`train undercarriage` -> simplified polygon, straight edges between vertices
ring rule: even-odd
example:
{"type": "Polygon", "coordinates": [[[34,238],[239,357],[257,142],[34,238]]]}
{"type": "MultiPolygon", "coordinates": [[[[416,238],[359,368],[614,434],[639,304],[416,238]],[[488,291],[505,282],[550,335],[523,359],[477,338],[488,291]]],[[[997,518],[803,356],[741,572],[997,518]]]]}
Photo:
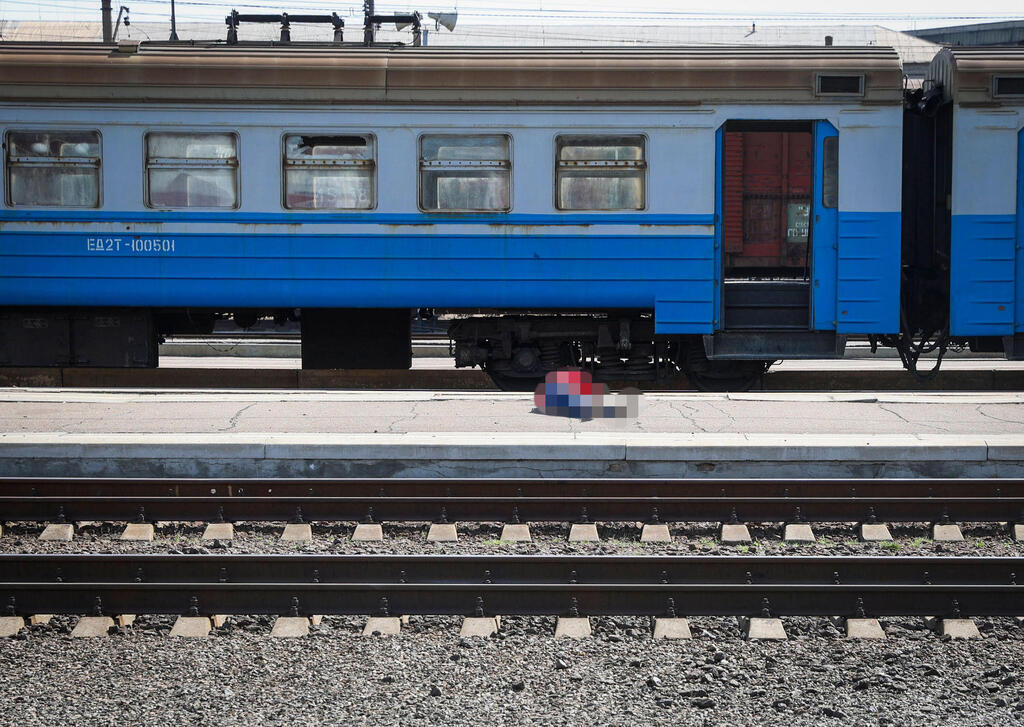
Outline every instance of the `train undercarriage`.
{"type": "Polygon", "coordinates": [[[590,372],[595,382],[657,381],[683,373],[694,385],[703,390],[749,389],[768,369],[771,360],[708,360],[702,336],[660,336],[655,334],[653,316],[636,313],[614,313],[585,315],[532,315],[478,316],[455,321],[449,328],[457,367],[481,366],[500,389],[507,390],[531,390],[551,371],[568,367],[578,368],[590,372]]]}
{"type": "MultiPolygon", "coordinates": [[[[211,334],[219,321],[231,321],[242,330],[269,318],[280,324],[301,323],[303,369],[407,369],[411,367],[411,318],[409,309],[375,309],[241,310],[225,312],[200,309],[98,308],[50,308],[0,308],[0,367],[30,367],[154,368],[159,364],[159,344],[166,336],[178,334],[211,334]]],[[[457,367],[480,366],[502,390],[532,390],[550,371],[571,366],[586,370],[599,382],[650,382],[685,374],[697,388],[709,390],[747,389],[766,371],[772,360],[708,360],[702,336],[656,336],[650,312],[615,311],[571,314],[528,312],[513,315],[452,313],[448,330],[457,367]]]]}
{"type": "MultiPolygon", "coordinates": [[[[589,372],[595,382],[620,384],[665,381],[683,374],[694,388],[706,391],[735,391],[753,388],[776,360],[836,358],[844,354],[845,336],[805,330],[728,330],[709,335],[658,335],[651,311],[621,310],[586,312],[522,311],[420,311],[433,319],[434,330],[448,330],[456,367],[481,367],[501,390],[530,391],[554,369],[576,368],[589,372]]],[[[301,328],[303,369],[411,369],[412,316],[409,309],[305,309],[215,311],[204,309],[96,308],[0,308],[0,367],[62,367],[151,368],[159,364],[159,344],[166,336],[178,334],[209,334],[231,324],[245,330],[260,321],[301,328]]],[[[1009,359],[1024,359],[1024,337],[991,337],[960,340],[943,339],[943,345],[980,352],[1004,352],[1009,359]]],[[[895,336],[869,337],[872,345],[894,346],[906,356],[895,336]]],[[[923,340],[910,354],[928,356],[923,340]]]]}

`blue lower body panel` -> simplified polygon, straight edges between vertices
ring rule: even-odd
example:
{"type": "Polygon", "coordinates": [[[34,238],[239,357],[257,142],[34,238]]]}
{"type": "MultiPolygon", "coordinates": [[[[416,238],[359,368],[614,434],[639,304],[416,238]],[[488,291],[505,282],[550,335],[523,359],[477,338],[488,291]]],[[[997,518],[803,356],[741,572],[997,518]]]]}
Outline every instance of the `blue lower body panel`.
{"type": "MultiPolygon", "coordinates": [[[[951,235],[950,310],[951,336],[995,336],[1012,335],[1015,328],[1016,290],[1016,216],[1012,215],[956,215],[952,217],[951,235]]],[[[1016,320],[1024,322],[1024,317],[1018,314],[1016,320]]]]}
{"type": "MultiPolygon", "coordinates": [[[[901,215],[897,212],[882,213],[850,212],[840,211],[838,218],[836,301],[836,332],[841,333],[897,333],[900,327],[901,227],[901,215]]],[[[816,288],[812,294],[820,294],[816,288]]]]}
{"type": "Polygon", "coordinates": [[[687,295],[678,295],[671,299],[659,298],[655,304],[655,332],[660,334],[711,333],[714,329],[714,282],[710,280],[702,284],[690,286],[687,295]]]}
{"type": "Polygon", "coordinates": [[[587,235],[543,234],[534,235],[290,234],[111,234],[19,231],[0,234],[0,305],[194,307],[366,307],[629,308],[656,309],[659,333],[702,333],[710,331],[714,317],[714,248],[712,235],[587,235]]]}

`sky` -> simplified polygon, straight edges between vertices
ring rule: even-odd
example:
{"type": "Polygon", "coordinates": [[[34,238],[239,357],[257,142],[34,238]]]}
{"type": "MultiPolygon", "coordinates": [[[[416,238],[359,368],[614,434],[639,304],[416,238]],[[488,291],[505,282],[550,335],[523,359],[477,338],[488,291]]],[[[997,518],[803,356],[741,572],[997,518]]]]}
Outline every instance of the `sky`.
{"type": "MultiPolygon", "coordinates": [[[[429,0],[405,2],[377,1],[377,13],[417,11],[421,13],[458,10],[460,25],[465,24],[614,23],[619,25],[726,22],[796,23],[803,22],[846,22],[884,25],[896,30],[1024,18],[1023,0],[984,0],[969,4],[959,0],[900,0],[898,5],[891,0],[836,0],[824,6],[820,0],[778,0],[768,9],[762,0],[716,0],[713,4],[687,6],[677,0],[532,0],[429,0]]],[[[337,13],[346,18],[362,18],[362,0],[175,0],[177,21],[221,21],[233,7],[241,12],[337,13]]],[[[100,0],[0,0],[0,20],[99,20],[100,0]]],[[[115,16],[119,5],[127,5],[135,22],[167,20],[171,0],[112,0],[115,16]]]]}

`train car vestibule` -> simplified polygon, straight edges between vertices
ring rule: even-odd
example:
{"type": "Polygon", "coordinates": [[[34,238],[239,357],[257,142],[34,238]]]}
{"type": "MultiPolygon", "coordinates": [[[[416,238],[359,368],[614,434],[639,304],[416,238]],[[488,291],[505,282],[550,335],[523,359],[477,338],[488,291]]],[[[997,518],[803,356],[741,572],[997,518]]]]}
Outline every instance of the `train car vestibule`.
{"type": "Polygon", "coordinates": [[[810,280],[814,176],[814,137],[811,122],[737,122],[728,122],[724,128],[721,165],[722,225],[721,232],[724,291],[724,329],[808,328],[810,323],[810,280]]]}

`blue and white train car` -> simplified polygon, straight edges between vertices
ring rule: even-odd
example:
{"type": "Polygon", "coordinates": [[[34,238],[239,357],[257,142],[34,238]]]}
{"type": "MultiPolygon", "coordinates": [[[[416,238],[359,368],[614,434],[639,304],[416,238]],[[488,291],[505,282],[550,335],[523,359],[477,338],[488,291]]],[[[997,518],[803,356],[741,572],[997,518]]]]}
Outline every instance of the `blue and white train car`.
{"type": "Polygon", "coordinates": [[[558,50],[143,45],[6,45],[0,48],[0,131],[3,135],[3,206],[0,212],[0,365],[154,366],[158,335],[202,326],[214,316],[271,314],[301,318],[305,368],[409,367],[409,309],[451,313],[458,365],[482,365],[503,387],[529,386],[551,368],[576,364],[607,380],[646,380],[680,368],[705,387],[743,385],[782,357],[840,357],[848,334],[888,335],[900,332],[901,169],[903,77],[897,54],[886,48],[740,48],[632,50],[558,50]]]}
{"type": "Polygon", "coordinates": [[[948,251],[949,289],[949,334],[952,339],[968,339],[976,349],[1003,350],[1010,359],[1024,359],[1024,149],[1024,48],[954,48],[941,51],[931,65],[925,93],[934,97],[938,147],[936,225],[936,244],[948,251]]]}

